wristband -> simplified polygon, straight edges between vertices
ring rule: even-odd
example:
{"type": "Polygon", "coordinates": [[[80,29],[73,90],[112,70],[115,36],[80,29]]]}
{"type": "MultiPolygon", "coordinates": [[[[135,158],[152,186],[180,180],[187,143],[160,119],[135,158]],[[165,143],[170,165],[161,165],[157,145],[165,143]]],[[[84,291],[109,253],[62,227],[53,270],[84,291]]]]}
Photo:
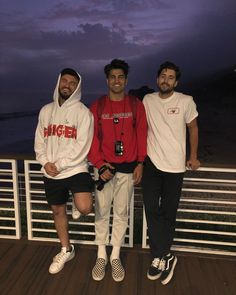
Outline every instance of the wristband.
{"type": "Polygon", "coordinates": [[[108,169],[109,168],[105,165],[104,165],[100,167],[98,171],[99,175],[101,175],[104,171],[108,169]]]}

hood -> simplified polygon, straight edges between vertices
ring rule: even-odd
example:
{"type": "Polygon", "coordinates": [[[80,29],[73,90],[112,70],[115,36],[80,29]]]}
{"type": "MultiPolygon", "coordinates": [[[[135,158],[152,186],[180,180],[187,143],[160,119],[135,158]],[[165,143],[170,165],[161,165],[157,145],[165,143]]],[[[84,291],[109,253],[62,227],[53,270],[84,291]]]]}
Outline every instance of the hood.
{"type": "MultiPolygon", "coordinates": [[[[77,71],[78,77],[79,75],[80,80],[77,86],[77,87],[73,93],[63,104],[63,106],[69,106],[75,103],[76,103],[81,100],[81,83],[82,79],[79,73],[77,71]]],[[[58,88],[59,90],[59,84],[61,76],[61,74],[59,74],[59,75],[56,86],[54,91],[53,98],[54,102],[58,105],[59,105],[59,100],[58,102],[59,97],[59,93],[58,88]]]]}

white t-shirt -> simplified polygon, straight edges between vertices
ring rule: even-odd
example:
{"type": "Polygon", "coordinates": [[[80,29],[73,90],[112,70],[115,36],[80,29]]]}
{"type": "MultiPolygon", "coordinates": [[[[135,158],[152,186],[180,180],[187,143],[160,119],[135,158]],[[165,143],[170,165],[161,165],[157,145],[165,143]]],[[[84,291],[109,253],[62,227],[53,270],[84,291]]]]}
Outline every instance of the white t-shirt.
{"type": "Polygon", "coordinates": [[[158,91],[147,95],[144,97],[143,102],[146,112],[148,124],[147,153],[154,165],[162,171],[179,173],[186,171],[186,124],[189,123],[199,115],[192,97],[175,91],[169,98],[165,99],[160,98],[158,91]]]}

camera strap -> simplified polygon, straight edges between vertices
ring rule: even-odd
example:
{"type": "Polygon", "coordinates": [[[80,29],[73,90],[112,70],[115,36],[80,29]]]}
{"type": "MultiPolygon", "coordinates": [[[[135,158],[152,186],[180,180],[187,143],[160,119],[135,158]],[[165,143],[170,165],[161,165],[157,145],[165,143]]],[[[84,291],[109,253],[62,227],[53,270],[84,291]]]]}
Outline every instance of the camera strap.
{"type": "Polygon", "coordinates": [[[124,97],[123,102],[123,117],[117,118],[119,117],[114,116],[114,113],[112,105],[113,101],[109,99],[110,108],[113,119],[113,127],[115,139],[115,143],[117,140],[121,140],[124,134],[123,130],[124,130],[125,113],[125,109],[126,101],[124,97]],[[119,119],[122,119],[122,122],[120,134],[119,139],[117,135],[117,130],[115,125],[118,123],[119,123],[119,119]],[[118,120],[116,124],[115,119],[118,118],[118,120]]]}

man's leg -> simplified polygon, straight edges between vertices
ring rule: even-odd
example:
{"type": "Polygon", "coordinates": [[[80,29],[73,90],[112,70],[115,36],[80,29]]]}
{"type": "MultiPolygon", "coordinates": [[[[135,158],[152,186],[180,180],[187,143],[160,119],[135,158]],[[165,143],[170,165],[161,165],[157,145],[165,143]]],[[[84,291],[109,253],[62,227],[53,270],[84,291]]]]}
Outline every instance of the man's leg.
{"type": "Polygon", "coordinates": [[[68,227],[68,221],[66,211],[66,204],[62,204],[60,205],[51,205],[51,206],[53,213],[54,220],[56,231],[62,247],[60,252],[53,258],[53,262],[51,264],[49,268],[49,272],[52,274],[58,273],[64,266],[65,263],[75,257],[74,246],[70,244],[69,240],[68,227]]]}
{"type": "Polygon", "coordinates": [[[163,181],[163,189],[160,206],[160,209],[162,213],[161,222],[163,226],[162,229],[165,239],[161,240],[162,245],[161,246],[163,250],[162,256],[167,255],[170,251],[171,246],[173,241],[175,231],[176,217],[178,207],[181,194],[183,179],[184,173],[168,173],[164,172],[163,181]]]}
{"type": "Polygon", "coordinates": [[[94,188],[94,183],[91,177],[91,175],[87,172],[82,172],[70,177],[68,189],[69,188],[73,194],[72,201],[72,215],[73,219],[78,219],[80,216],[80,214],[86,215],[90,213],[91,212],[93,207],[92,192],[94,188]]]}
{"type": "Polygon", "coordinates": [[[144,166],[143,180],[142,182],[145,211],[148,229],[149,241],[152,259],[157,258],[161,258],[164,251],[161,246],[160,241],[163,237],[163,233],[161,221],[162,217],[162,212],[160,209],[160,198],[161,198],[163,183],[162,185],[163,180],[162,173],[154,165],[148,157],[144,166]]]}
{"type": "Polygon", "coordinates": [[[183,173],[170,173],[162,172],[163,176],[163,186],[161,199],[160,206],[160,210],[161,214],[159,219],[160,227],[162,233],[162,237],[159,241],[160,247],[163,251],[161,255],[162,257],[159,263],[158,269],[161,271],[161,283],[164,285],[170,281],[173,276],[175,267],[177,262],[177,257],[170,253],[171,246],[173,241],[175,231],[175,227],[176,217],[179,201],[181,195],[181,191],[183,179],[183,173]]]}
{"type": "Polygon", "coordinates": [[[119,282],[123,280],[125,275],[125,271],[122,265],[120,258],[120,248],[124,240],[128,224],[130,203],[133,193],[133,173],[121,173],[117,172],[114,177],[113,181],[114,185],[114,190],[113,213],[113,221],[112,232],[111,243],[113,247],[110,259],[111,264],[112,268],[112,276],[115,281],[119,282]]]}
{"type": "MultiPolygon", "coordinates": [[[[111,179],[104,187],[101,191],[95,190],[95,237],[96,235],[95,241],[98,246],[96,263],[92,270],[92,276],[94,280],[99,281],[103,279],[105,275],[105,272],[107,261],[106,245],[109,243],[109,229],[110,215],[111,205],[113,198],[113,184],[111,179]]],[[[95,177],[98,178],[98,173],[96,168],[95,171],[95,177]]]]}
{"type": "Polygon", "coordinates": [[[162,218],[162,212],[160,209],[160,199],[162,194],[163,182],[162,172],[158,170],[148,157],[145,162],[142,185],[143,187],[143,195],[145,208],[145,212],[147,223],[148,228],[149,242],[152,258],[152,262],[147,272],[147,277],[151,280],[155,280],[160,278],[162,272],[159,268],[160,261],[164,250],[160,242],[163,238],[163,226],[161,222],[162,218]]]}
{"type": "Polygon", "coordinates": [[[93,205],[92,197],[92,193],[88,192],[80,192],[78,193],[74,193],[73,195],[75,204],[77,208],[81,214],[86,215],[90,213],[92,211],[93,205]]]}
{"type": "Polygon", "coordinates": [[[66,247],[68,251],[69,250],[70,242],[69,244],[68,225],[68,220],[66,212],[66,204],[61,204],[63,205],[51,205],[51,206],[53,213],[54,220],[55,226],[59,240],[60,240],[61,244],[62,247],[66,247]]]}

